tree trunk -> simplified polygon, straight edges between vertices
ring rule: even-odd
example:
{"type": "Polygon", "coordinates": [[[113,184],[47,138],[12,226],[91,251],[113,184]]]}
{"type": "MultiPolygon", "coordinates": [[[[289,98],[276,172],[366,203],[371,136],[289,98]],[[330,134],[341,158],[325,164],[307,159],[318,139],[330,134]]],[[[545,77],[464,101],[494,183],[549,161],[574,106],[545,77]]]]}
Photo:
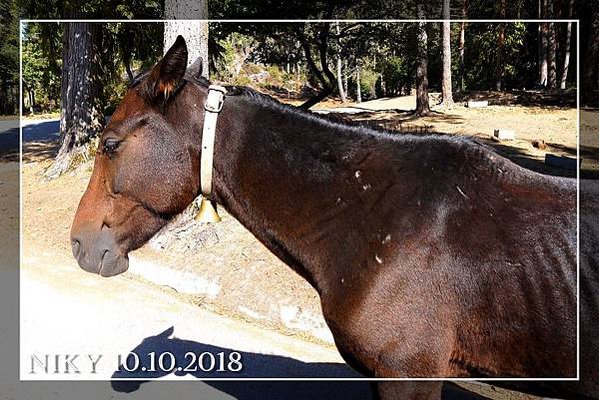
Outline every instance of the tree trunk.
{"type": "Polygon", "coordinates": [[[0,114],[8,114],[7,109],[8,109],[7,105],[8,101],[8,89],[6,79],[2,79],[1,91],[2,95],[0,97],[0,114]]]}
{"type": "MultiPolygon", "coordinates": [[[[337,82],[339,94],[342,102],[345,103],[347,99],[346,100],[346,95],[344,90],[343,81],[342,65],[340,41],[338,39],[337,69],[337,82]]],[[[336,22],[336,32],[338,36],[340,33],[339,24],[340,23],[336,22]]]]}
{"type": "MultiPolygon", "coordinates": [[[[9,95],[9,91],[6,80],[2,80],[2,86],[1,90],[2,92],[2,96],[0,96],[0,114],[10,114],[9,112],[9,108],[8,104],[10,103],[9,95]]],[[[10,96],[12,99],[12,92],[11,90],[10,96]]]]}
{"type": "MultiPolygon", "coordinates": [[[[591,25],[583,67],[581,80],[583,101],[587,102],[593,94],[595,85],[596,84],[595,79],[597,63],[597,58],[599,54],[599,5],[595,1],[591,6],[592,10],[591,25]]],[[[596,78],[599,78],[599,74],[598,73],[596,78]]]]}
{"type": "MultiPolygon", "coordinates": [[[[464,91],[464,85],[465,63],[465,36],[466,22],[462,21],[460,29],[459,50],[459,63],[460,61],[459,70],[459,80],[458,89],[460,92],[464,91]]],[[[464,0],[462,7],[462,19],[467,20],[468,0],[464,0]]]]}
{"type": "Polygon", "coordinates": [[[346,95],[344,89],[343,79],[342,66],[342,61],[340,57],[338,57],[337,62],[337,79],[339,94],[342,102],[345,103],[347,100],[346,95]]]}
{"type": "MultiPolygon", "coordinates": [[[[415,114],[419,116],[423,116],[430,113],[430,109],[428,91],[428,58],[428,41],[425,22],[418,22],[417,45],[417,50],[416,93],[416,107],[415,114]]],[[[419,19],[425,19],[425,15],[422,3],[418,3],[417,6],[419,19]]]]}
{"type": "Polygon", "coordinates": [[[322,85],[322,89],[320,93],[303,103],[299,108],[308,109],[321,101],[331,94],[336,83],[335,75],[329,70],[327,58],[330,22],[327,22],[322,25],[318,34],[318,46],[321,70],[318,68],[312,56],[311,48],[304,31],[305,26],[297,30],[296,34],[305,54],[308,67],[317,78],[322,85]]]}
{"type": "Polygon", "coordinates": [[[556,45],[555,24],[551,22],[548,25],[548,33],[549,31],[548,40],[548,67],[547,86],[551,89],[557,88],[557,75],[556,52],[556,45]]]}
{"type": "Polygon", "coordinates": [[[44,174],[49,179],[57,177],[69,169],[76,157],[81,157],[82,161],[87,160],[92,140],[102,130],[104,123],[102,102],[102,84],[100,74],[100,58],[101,29],[99,24],[78,22],[64,24],[64,39],[61,93],[61,115],[60,122],[61,146],[53,163],[44,174]]]}
{"type": "Polygon", "coordinates": [[[164,11],[166,19],[164,33],[164,53],[168,50],[174,42],[177,36],[181,35],[185,38],[188,50],[188,66],[196,61],[198,57],[202,57],[202,76],[209,78],[209,63],[208,42],[209,34],[208,13],[208,4],[207,0],[165,0],[164,11]]]}
{"type": "MultiPolygon", "coordinates": [[[[547,26],[548,36],[548,48],[547,57],[548,67],[547,84],[548,88],[553,89],[557,88],[557,73],[556,54],[557,50],[556,31],[555,25],[553,22],[549,22],[547,26]]],[[[547,12],[548,18],[554,18],[553,0],[547,0],[547,12]]]]}
{"type": "MultiPolygon", "coordinates": [[[[564,61],[562,69],[560,85],[560,89],[566,89],[566,87],[568,72],[570,59],[571,47],[571,43],[572,23],[568,21],[566,31],[565,52],[564,61]]],[[[571,19],[573,15],[574,0],[569,0],[568,13],[568,19],[571,19]]]]}
{"type": "Polygon", "coordinates": [[[8,85],[7,80],[5,77],[2,81],[1,90],[2,96],[0,96],[0,114],[9,114],[8,109],[8,102],[9,104],[8,95],[8,85]]]}
{"type": "Polygon", "coordinates": [[[452,107],[454,103],[452,95],[452,84],[451,61],[451,36],[450,13],[450,0],[443,0],[443,27],[442,38],[443,46],[442,63],[443,67],[442,82],[442,101],[441,105],[447,108],[452,107]]]}
{"type": "Polygon", "coordinates": [[[548,23],[540,23],[540,46],[539,57],[540,61],[539,68],[539,85],[545,87],[547,86],[548,82],[548,64],[547,60],[548,46],[548,23]]]}
{"type": "MultiPolygon", "coordinates": [[[[538,64],[539,72],[538,85],[542,87],[546,87],[547,85],[548,65],[547,64],[547,52],[548,48],[547,41],[547,23],[539,23],[538,33],[539,35],[539,43],[538,64]]],[[[546,17],[546,0],[538,0],[538,14],[540,20],[546,17]]]]}
{"type": "Polygon", "coordinates": [[[359,64],[356,68],[356,99],[357,103],[361,103],[362,101],[361,88],[360,71],[360,67],[359,64]]]}
{"type": "Polygon", "coordinates": [[[29,113],[32,114],[34,113],[34,105],[33,94],[33,90],[29,89],[31,90],[28,90],[28,99],[29,105],[28,103],[29,113]]]}
{"type": "MultiPolygon", "coordinates": [[[[506,26],[504,22],[500,23],[498,28],[497,47],[497,53],[495,69],[495,88],[498,92],[502,90],[502,84],[504,73],[504,60],[505,30],[506,26]]],[[[504,19],[506,15],[507,0],[500,0],[500,19],[504,19]]]]}
{"type": "Polygon", "coordinates": [[[344,61],[343,78],[343,84],[344,92],[346,95],[347,98],[348,94],[348,66],[346,58],[344,61]]]}
{"type": "MultiPolygon", "coordinates": [[[[179,35],[184,37],[188,51],[188,65],[192,64],[201,56],[202,62],[202,70],[201,75],[209,79],[209,59],[208,44],[209,32],[207,0],[164,0],[165,19],[163,47],[164,54],[169,49],[179,35]]],[[[149,245],[156,250],[167,249],[175,243],[179,242],[179,235],[183,232],[195,231],[194,235],[202,236],[210,232],[210,226],[195,223],[194,217],[198,211],[194,202],[164,227],[150,240],[149,245]]]]}
{"type": "Polygon", "coordinates": [[[130,83],[131,82],[132,82],[134,78],[134,76],[133,72],[131,68],[131,61],[128,57],[124,60],[125,68],[126,72],[130,83]]]}
{"type": "Polygon", "coordinates": [[[328,80],[329,86],[331,88],[335,85],[336,78],[329,68],[329,63],[327,58],[328,50],[328,44],[330,29],[330,23],[324,23],[318,34],[318,46],[320,58],[321,69],[328,80]]]}

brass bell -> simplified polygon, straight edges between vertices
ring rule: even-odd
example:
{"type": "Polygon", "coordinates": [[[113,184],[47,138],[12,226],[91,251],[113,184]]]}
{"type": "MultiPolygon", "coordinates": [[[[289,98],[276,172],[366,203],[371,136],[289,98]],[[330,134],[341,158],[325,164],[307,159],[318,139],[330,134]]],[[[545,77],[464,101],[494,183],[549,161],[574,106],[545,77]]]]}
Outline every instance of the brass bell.
{"type": "Polygon", "coordinates": [[[216,223],[222,221],[218,214],[215,205],[208,199],[202,196],[199,200],[199,209],[194,219],[200,223],[216,223]]]}

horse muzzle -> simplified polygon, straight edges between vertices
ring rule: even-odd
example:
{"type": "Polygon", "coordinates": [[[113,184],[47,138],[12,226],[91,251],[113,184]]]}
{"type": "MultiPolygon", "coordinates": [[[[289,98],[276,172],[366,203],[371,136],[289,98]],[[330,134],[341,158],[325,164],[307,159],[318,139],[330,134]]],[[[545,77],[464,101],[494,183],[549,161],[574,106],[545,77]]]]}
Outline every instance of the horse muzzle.
{"type": "Polygon", "coordinates": [[[71,232],[71,243],[73,255],[82,269],[88,272],[98,274],[104,277],[114,276],[124,272],[128,269],[129,263],[128,255],[120,255],[113,235],[108,228],[102,228],[98,234],[90,232],[71,232]]]}

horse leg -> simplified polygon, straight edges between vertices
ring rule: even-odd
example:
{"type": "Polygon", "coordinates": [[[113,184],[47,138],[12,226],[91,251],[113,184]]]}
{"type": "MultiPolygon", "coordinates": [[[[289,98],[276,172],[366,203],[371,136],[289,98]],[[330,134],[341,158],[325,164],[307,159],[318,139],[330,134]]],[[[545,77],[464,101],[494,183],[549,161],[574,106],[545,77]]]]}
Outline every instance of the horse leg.
{"type": "Polygon", "coordinates": [[[373,394],[373,399],[378,400],[441,400],[442,381],[380,381],[378,382],[372,382],[371,387],[373,394]]]}

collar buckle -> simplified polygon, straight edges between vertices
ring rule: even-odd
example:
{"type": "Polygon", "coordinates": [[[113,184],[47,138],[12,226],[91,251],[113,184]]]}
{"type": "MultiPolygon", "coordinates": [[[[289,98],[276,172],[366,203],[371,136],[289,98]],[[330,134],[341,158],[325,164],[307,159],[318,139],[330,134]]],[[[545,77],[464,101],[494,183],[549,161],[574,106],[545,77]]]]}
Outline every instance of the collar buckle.
{"type": "Polygon", "coordinates": [[[205,110],[209,112],[218,113],[222,110],[224,102],[224,97],[227,91],[223,86],[215,85],[210,85],[208,89],[208,94],[204,106],[205,110]]]}

